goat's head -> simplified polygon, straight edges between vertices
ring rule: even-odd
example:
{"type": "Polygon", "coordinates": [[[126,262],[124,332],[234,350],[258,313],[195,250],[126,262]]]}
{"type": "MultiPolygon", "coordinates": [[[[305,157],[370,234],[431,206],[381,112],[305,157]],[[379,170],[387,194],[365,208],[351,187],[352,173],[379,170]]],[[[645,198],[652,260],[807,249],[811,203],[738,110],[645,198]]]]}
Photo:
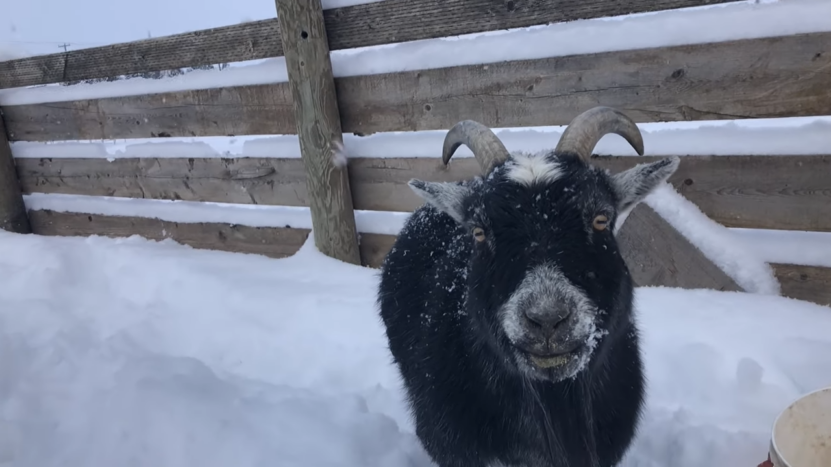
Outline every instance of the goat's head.
{"type": "Polygon", "coordinates": [[[463,144],[471,149],[483,170],[483,175],[468,183],[447,183],[412,180],[409,186],[432,206],[453,218],[469,234],[473,252],[468,277],[468,312],[472,313],[478,337],[504,356],[510,367],[529,377],[557,381],[575,376],[590,360],[598,345],[603,346],[605,334],[625,329],[630,317],[631,280],[615,240],[615,227],[620,215],[630,210],[677,169],[678,157],[638,166],[614,175],[589,163],[592,150],[601,137],[612,132],[623,137],[642,155],[644,142],[635,123],[618,110],[598,106],[573,119],[553,151],[535,154],[510,154],[490,129],[474,121],[461,121],[448,132],[444,143],[443,160],[446,165],[457,148],[463,144]]]}

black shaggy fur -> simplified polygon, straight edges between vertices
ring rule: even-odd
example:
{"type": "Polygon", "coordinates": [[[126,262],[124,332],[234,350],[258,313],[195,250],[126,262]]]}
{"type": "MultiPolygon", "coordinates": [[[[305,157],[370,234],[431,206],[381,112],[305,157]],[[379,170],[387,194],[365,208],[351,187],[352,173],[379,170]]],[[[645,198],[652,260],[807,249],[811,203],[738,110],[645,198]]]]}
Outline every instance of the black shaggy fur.
{"type": "MultiPolygon", "coordinates": [[[[632,307],[634,285],[612,234],[620,208],[630,208],[670,175],[678,162],[670,159],[632,169],[628,175],[616,178],[573,157],[547,155],[560,163],[562,174],[556,181],[527,187],[507,178],[505,165],[498,166],[489,176],[454,184],[466,188],[464,195],[437,197],[417,210],[406,223],[383,265],[378,301],[393,358],[402,375],[419,438],[428,453],[440,467],[495,466],[571,466],[604,467],[617,465],[635,436],[644,397],[644,377],[632,307]],[[568,280],[583,291],[600,311],[596,325],[607,332],[599,341],[587,366],[574,377],[557,382],[527,376],[517,364],[513,348],[496,314],[532,266],[545,262],[556,265],[568,280]],[[599,213],[609,217],[608,229],[592,230],[592,221],[599,213]],[[476,243],[472,228],[482,227],[488,240],[476,243]],[[455,208],[457,219],[447,214],[455,208]]],[[[448,185],[413,181],[413,188],[427,193],[448,185]]]]}

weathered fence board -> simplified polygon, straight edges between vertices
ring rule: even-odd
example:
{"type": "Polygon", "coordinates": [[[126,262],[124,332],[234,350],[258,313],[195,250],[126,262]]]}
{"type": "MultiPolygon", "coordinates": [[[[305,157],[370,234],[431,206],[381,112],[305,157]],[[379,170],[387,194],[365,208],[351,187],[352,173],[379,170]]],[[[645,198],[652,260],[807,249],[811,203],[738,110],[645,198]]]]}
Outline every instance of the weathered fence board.
{"type": "Polygon", "coordinates": [[[296,134],[291,93],[287,82],[277,84],[208,89],[93,100],[72,101],[33,105],[3,107],[9,126],[10,140],[50,141],[59,140],[129,138],[225,136],[259,134],[296,134]]]}
{"type": "Polygon", "coordinates": [[[34,233],[40,235],[81,236],[100,235],[110,237],[126,237],[137,235],[153,240],[163,240],[168,238],[195,248],[259,254],[274,258],[280,258],[293,255],[304,243],[309,233],[309,229],[281,228],[267,228],[232,225],[225,223],[179,223],[150,218],[95,215],[76,213],[66,213],[47,210],[28,211],[34,233]]]}
{"type": "Polygon", "coordinates": [[[772,264],[775,274],[781,285],[782,295],[793,298],[805,300],[831,307],[831,268],[781,264],[772,264]]]}
{"type": "MultiPolygon", "coordinates": [[[[713,220],[729,227],[831,231],[831,184],[828,179],[831,168],[831,156],[684,156],[677,170],[669,180],[678,191],[695,204],[713,220]]],[[[355,204],[359,209],[376,210],[411,211],[423,203],[406,184],[412,178],[440,181],[453,181],[471,177],[479,173],[479,167],[474,159],[456,159],[446,168],[438,158],[392,158],[388,159],[356,158],[349,162],[354,185],[353,196],[355,204]]],[[[655,161],[662,156],[625,157],[596,157],[593,162],[614,172],[625,170],[637,164],[655,161]]]]}
{"type": "MultiPolygon", "coordinates": [[[[416,71],[340,78],[335,80],[343,132],[364,133],[446,129],[462,119],[473,119],[493,127],[515,127],[568,124],[575,115],[599,104],[616,107],[638,122],[708,120],[826,115],[831,107],[831,80],[827,71],[831,66],[831,32],[780,37],[624,51],[416,71]]],[[[168,93],[149,98],[145,96],[6,107],[7,122],[12,140],[42,141],[64,139],[149,137],[163,133],[172,136],[194,136],[262,134],[266,128],[271,133],[294,133],[288,109],[291,103],[285,83],[209,91],[222,94],[219,101],[204,91],[168,93]],[[261,123],[266,114],[268,125],[261,123]]]]}
{"type": "MultiPolygon", "coordinates": [[[[681,194],[694,203],[710,218],[729,227],[818,231],[831,231],[831,184],[828,179],[831,172],[831,155],[819,156],[685,156],[677,171],[669,180],[681,194]]],[[[642,162],[656,158],[610,157],[597,157],[598,164],[616,173],[642,162]]]]}
{"type": "MultiPolygon", "coordinates": [[[[125,237],[135,235],[157,240],[171,238],[179,242],[196,248],[259,254],[275,258],[290,256],[300,248],[309,233],[307,229],[257,228],[215,223],[177,223],[144,218],[92,215],[77,213],[64,213],[49,211],[28,211],[35,234],[58,236],[80,236],[99,235],[111,237],[125,237]]],[[[788,297],[831,306],[831,268],[781,264],[773,264],[774,271],[782,286],[782,294],[788,297]]],[[[378,268],[394,242],[395,236],[377,234],[361,233],[361,246],[362,264],[374,268],[378,268]]],[[[652,280],[667,280],[659,274],[650,277],[647,273],[644,279],[639,279],[639,284],[646,285],[652,280]]],[[[636,276],[639,268],[631,266],[631,260],[627,260],[636,276]]]]}
{"type": "MultiPolygon", "coordinates": [[[[206,158],[115,159],[111,162],[104,159],[16,159],[22,190],[26,193],[52,193],[252,204],[309,206],[303,165],[301,159],[253,158],[226,159],[206,158]]],[[[824,231],[831,231],[831,185],[827,179],[831,169],[831,156],[685,156],[675,174],[669,180],[675,188],[713,220],[729,227],[824,231]]],[[[356,209],[411,212],[424,202],[407,185],[408,179],[417,178],[435,181],[455,181],[478,175],[480,168],[473,158],[454,158],[449,166],[444,166],[438,158],[355,158],[348,161],[353,203],[356,209]]],[[[595,157],[595,163],[616,173],[637,164],[656,160],[659,156],[636,157],[595,157]]]]}
{"type": "Polygon", "coordinates": [[[18,233],[31,233],[31,228],[28,220],[14,161],[7,138],[2,112],[0,112],[0,230],[18,233]]]}
{"type": "Polygon", "coordinates": [[[307,189],[316,247],[325,255],[351,264],[360,264],[360,254],[345,152],[340,152],[343,140],[331,63],[320,0],[276,0],[283,42],[286,46],[286,65],[289,78],[302,161],[305,169],[307,189]]]}
{"type": "Polygon", "coordinates": [[[726,291],[744,291],[734,281],[670,224],[645,203],[640,203],[629,215],[618,233],[618,241],[621,253],[629,268],[635,284],[642,286],[650,285],[693,289],[702,288],[726,291]]]}
{"type": "Polygon", "coordinates": [[[619,109],[638,122],[708,120],[825,115],[831,107],[831,88],[827,71],[831,66],[831,32],[770,38],[633,50],[417,71],[340,79],[338,89],[344,129],[363,133],[446,129],[462,119],[474,119],[492,127],[514,127],[567,124],[578,114],[599,104],[619,109]]]}
{"type": "MultiPolygon", "coordinates": [[[[544,2],[537,0],[513,0],[508,2],[489,0],[387,0],[380,2],[326,10],[324,14],[330,49],[335,50],[522,27],[551,23],[730,2],[736,0],[620,0],[613,2],[602,0],[556,0],[544,2]]],[[[279,56],[284,54],[277,18],[180,34],[158,38],[21,59],[0,63],[0,89],[4,88],[117,76],[121,75],[279,56]]]]}
{"type": "Polygon", "coordinates": [[[224,159],[214,158],[179,158],[115,159],[111,162],[104,159],[70,159],[66,158],[46,159],[18,158],[16,163],[22,189],[26,193],[52,193],[156,199],[298,206],[309,206],[309,200],[307,191],[305,170],[301,159],[253,158],[224,159]]]}

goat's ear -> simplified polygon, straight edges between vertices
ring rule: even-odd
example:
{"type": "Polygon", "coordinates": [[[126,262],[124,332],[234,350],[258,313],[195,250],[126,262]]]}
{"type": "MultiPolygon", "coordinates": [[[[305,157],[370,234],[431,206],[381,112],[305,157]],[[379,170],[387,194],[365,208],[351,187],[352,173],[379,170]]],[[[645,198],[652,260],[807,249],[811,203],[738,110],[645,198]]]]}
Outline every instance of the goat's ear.
{"type": "Polygon", "coordinates": [[[465,202],[471,194],[471,189],[458,183],[446,182],[428,182],[416,179],[412,179],[408,184],[413,191],[431,205],[437,209],[446,213],[459,223],[463,223],[465,219],[464,208],[465,202]]]}
{"type": "Polygon", "coordinates": [[[651,163],[638,165],[628,170],[615,174],[612,178],[618,201],[617,210],[621,213],[630,211],[659,185],[669,178],[676,170],[680,162],[680,158],[676,156],[651,163]]]}

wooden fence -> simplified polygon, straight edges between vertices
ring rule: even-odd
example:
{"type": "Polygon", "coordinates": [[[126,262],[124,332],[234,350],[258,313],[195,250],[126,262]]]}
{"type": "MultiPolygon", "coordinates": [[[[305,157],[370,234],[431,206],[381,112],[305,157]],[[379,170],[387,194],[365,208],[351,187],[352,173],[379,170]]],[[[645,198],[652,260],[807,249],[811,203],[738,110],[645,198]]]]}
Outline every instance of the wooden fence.
{"type": "MultiPolygon", "coordinates": [[[[395,131],[445,130],[461,119],[474,119],[495,128],[566,124],[578,113],[599,104],[620,108],[638,122],[713,120],[828,115],[831,111],[831,33],[827,32],[631,50],[359,76],[332,78],[328,51],[592,18],[730,2],[726,0],[686,0],[554,1],[544,5],[532,0],[389,0],[322,11],[318,1],[277,0],[279,18],[160,38],[22,59],[0,63],[0,89],[84,80],[286,55],[289,82],[2,107],[8,141],[28,141],[298,134],[304,158],[140,158],[108,160],[99,158],[15,159],[17,176],[22,193],[49,193],[311,207],[316,231],[330,238],[328,254],[377,268],[395,237],[364,232],[349,254],[354,222],[351,209],[378,211],[411,211],[422,203],[407,186],[408,179],[459,180],[479,173],[474,160],[461,158],[444,168],[439,158],[350,158],[347,167],[339,167],[328,157],[343,133],[367,134],[395,131]]],[[[670,183],[711,218],[728,227],[831,232],[831,157],[830,153],[804,156],[685,156],[670,183]]],[[[264,228],[218,223],[177,223],[148,218],[33,210],[28,213],[32,232],[45,235],[140,235],[153,239],[169,238],[198,247],[285,257],[294,253],[304,241],[309,230],[293,228],[264,228]]],[[[646,206],[627,221],[622,242],[629,248],[627,258],[639,284],[699,286],[736,290],[740,289],[646,206]]],[[[784,295],[831,305],[831,269],[790,264],[773,264],[784,295]]],[[[15,212],[17,187],[0,184],[0,220],[15,212]]],[[[653,157],[599,157],[597,163],[617,171],[653,157]]],[[[10,159],[6,142],[0,140],[0,163],[10,159]]]]}

